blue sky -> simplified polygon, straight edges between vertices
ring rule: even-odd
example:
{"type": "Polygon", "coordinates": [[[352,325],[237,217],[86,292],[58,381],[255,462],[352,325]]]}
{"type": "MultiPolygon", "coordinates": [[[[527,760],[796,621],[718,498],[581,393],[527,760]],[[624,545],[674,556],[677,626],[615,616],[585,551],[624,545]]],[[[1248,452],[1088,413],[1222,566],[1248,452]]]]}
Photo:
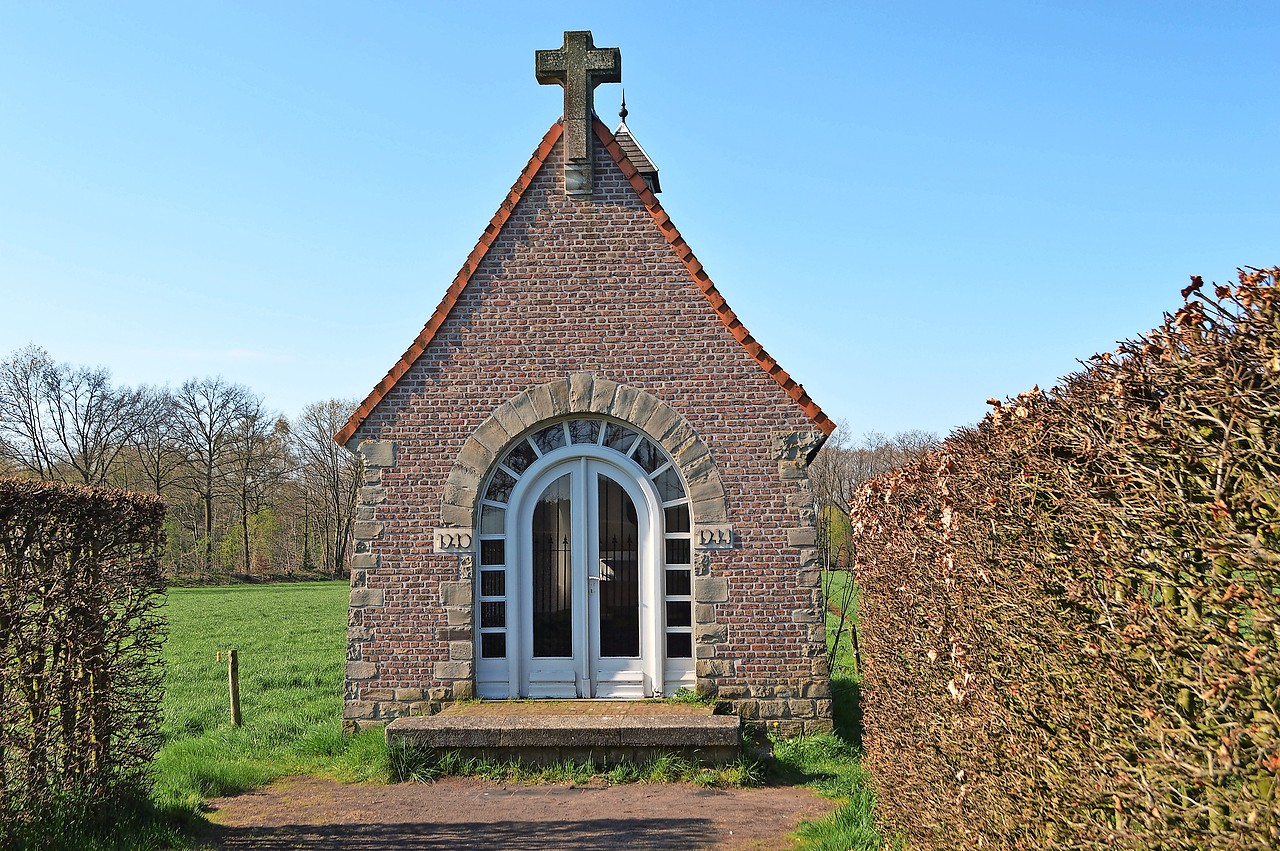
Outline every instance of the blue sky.
{"type": "MultiPolygon", "coordinates": [[[[943,433],[982,417],[986,398],[1051,384],[1089,355],[1154,326],[1192,274],[1228,281],[1238,265],[1280,265],[1280,5],[1273,2],[677,3],[28,3],[0,0],[0,354],[34,341],[60,360],[111,367],[119,382],[164,384],[216,373],[249,386],[286,414],[320,398],[364,396],[415,337],[562,104],[559,89],[535,83],[533,50],[560,46],[563,29],[593,29],[596,45],[621,48],[630,127],[661,169],[664,205],[742,320],[833,418],[847,420],[853,433],[921,428],[943,433]]],[[[620,87],[599,87],[596,110],[613,127],[620,87]]]]}

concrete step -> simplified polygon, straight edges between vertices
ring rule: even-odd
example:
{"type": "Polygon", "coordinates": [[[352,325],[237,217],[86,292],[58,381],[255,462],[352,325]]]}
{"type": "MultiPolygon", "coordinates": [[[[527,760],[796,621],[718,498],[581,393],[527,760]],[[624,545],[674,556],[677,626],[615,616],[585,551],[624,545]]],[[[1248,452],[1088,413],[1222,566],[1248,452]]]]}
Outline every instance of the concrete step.
{"type": "Polygon", "coordinates": [[[673,754],[706,764],[723,764],[736,758],[742,753],[739,717],[714,715],[708,707],[644,701],[540,700],[532,701],[487,701],[451,705],[435,716],[399,718],[385,728],[388,745],[409,745],[428,752],[456,751],[466,757],[522,761],[528,764],[546,764],[567,760],[607,766],[626,760],[641,762],[660,754],[673,754]]]}

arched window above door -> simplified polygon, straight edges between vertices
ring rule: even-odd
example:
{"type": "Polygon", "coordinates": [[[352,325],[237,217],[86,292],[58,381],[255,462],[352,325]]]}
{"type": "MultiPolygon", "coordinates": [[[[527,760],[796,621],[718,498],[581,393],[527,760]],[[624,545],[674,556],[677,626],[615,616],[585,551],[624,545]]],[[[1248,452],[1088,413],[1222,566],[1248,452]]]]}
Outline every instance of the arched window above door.
{"type": "Polygon", "coordinates": [[[501,404],[465,439],[448,474],[439,509],[442,540],[437,542],[437,552],[454,552],[471,549],[471,536],[479,526],[479,504],[491,471],[511,447],[511,437],[559,420],[602,418],[623,423],[642,432],[674,458],[689,494],[691,521],[713,538],[723,541],[726,535],[711,531],[728,523],[729,508],[719,472],[708,448],[684,416],[660,398],[640,388],[617,382],[588,372],[574,372],[565,377],[527,388],[501,404]]]}

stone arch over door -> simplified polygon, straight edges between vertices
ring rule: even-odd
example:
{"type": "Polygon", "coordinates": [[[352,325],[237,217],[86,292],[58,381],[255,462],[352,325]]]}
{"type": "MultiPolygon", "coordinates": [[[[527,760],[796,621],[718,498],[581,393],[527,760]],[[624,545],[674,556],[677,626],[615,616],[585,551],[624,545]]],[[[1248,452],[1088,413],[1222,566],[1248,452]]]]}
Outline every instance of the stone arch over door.
{"type": "MultiPolygon", "coordinates": [[[[704,536],[727,536],[728,513],[725,491],[709,450],[682,416],[662,400],[646,391],[581,371],[561,379],[525,390],[498,407],[466,440],[446,480],[441,507],[441,533],[447,535],[449,527],[465,531],[469,550],[471,532],[475,529],[479,490],[489,470],[515,438],[545,420],[575,414],[602,414],[630,424],[660,444],[679,469],[689,489],[691,517],[704,536]]],[[[702,546],[726,546],[730,541],[703,537],[702,546]]]]}
{"type": "Polygon", "coordinates": [[[456,697],[476,694],[476,662],[478,579],[477,559],[480,491],[491,471],[515,441],[538,425],[579,415],[596,415],[625,423],[661,446],[683,478],[692,522],[692,562],[693,638],[697,688],[714,694],[717,673],[711,669],[712,644],[724,641],[718,611],[727,599],[726,578],[713,576],[711,551],[734,548],[737,543],[728,520],[726,492],[709,450],[685,419],[661,399],[640,389],[581,371],[565,378],[527,389],[500,405],[464,443],[445,482],[441,500],[440,526],[435,529],[435,552],[458,555],[458,578],[440,583],[440,602],[449,622],[449,661],[435,664],[435,675],[456,697]]]}

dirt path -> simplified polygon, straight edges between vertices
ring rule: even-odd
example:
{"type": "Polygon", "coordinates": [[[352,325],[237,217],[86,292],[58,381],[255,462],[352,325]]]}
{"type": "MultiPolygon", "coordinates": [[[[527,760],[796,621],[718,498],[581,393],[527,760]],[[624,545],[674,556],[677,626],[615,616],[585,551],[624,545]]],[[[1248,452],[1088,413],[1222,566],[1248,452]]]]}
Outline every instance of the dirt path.
{"type": "Polygon", "coordinates": [[[569,787],[496,784],[470,778],[446,778],[432,784],[346,785],[310,777],[292,777],[257,792],[212,801],[214,827],[206,838],[210,848],[232,851],[302,849],[371,851],[390,848],[402,851],[467,848],[506,849],[686,849],[777,849],[789,845],[782,839],[802,819],[820,818],[836,805],[806,789],[789,787],[712,791],[682,784],[569,787]]]}

